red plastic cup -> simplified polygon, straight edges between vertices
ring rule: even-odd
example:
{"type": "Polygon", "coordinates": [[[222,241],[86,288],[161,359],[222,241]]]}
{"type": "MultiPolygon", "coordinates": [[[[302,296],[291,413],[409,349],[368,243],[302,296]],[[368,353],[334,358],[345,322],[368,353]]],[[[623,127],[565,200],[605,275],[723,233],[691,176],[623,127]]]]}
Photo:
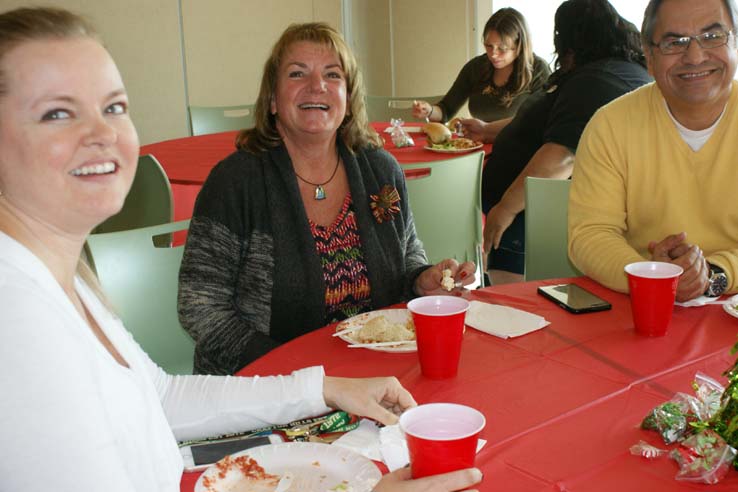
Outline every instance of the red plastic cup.
{"type": "Polygon", "coordinates": [[[416,332],[417,348],[422,374],[428,378],[439,379],[454,377],[457,373],[464,327],[465,314],[469,307],[469,303],[463,298],[451,296],[427,296],[415,299],[409,302],[407,307],[412,314],[416,332]]]}
{"type": "Polygon", "coordinates": [[[474,467],[478,437],[486,422],[484,414],[468,406],[448,403],[433,403],[418,406],[403,413],[398,424],[406,436],[410,459],[412,478],[418,478],[474,467]]]}
{"type": "Polygon", "coordinates": [[[663,262],[646,261],[628,264],[625,268],[628,278],[634,325],[637,333],[648,336],[662,336],[666,334],[671,319],[679,276],[683,273],[683,269],[677,265],[663,262]]]}

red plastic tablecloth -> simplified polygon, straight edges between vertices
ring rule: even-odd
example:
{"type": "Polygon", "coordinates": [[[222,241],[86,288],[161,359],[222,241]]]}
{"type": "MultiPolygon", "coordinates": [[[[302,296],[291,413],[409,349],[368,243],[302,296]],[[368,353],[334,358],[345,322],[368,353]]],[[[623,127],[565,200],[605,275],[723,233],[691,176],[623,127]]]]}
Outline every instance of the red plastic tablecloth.
{"type": "MultiPolygon", "coordinates": [[[[175,139],[142,146],[140,150],[140,155],[153,154],[165,170],[172,186],[174,201],[174,221],[191,218],[196,197],[209,172],[216,164],[234,151],[237,131],[219,133],[175,139]]],[[[454,156],[446,154],[435,153],[423,148],[426,144],[426,136],[421,133],[411,133],[416,145],[412,147],[396,148],[392,142],[389,134],[383,132],[389,123],[377,122],[371,124],[383,137],[386,149],[402,164],[407,164],[447,159],[454,156]]],[[[490,153],[492,145],[484,146],[485,153],[490,153]]]]}
{"type": "MultiPolygon", "coordinates": [[[[481,437],[489,441],[476,460],[485,475],[480,491],[566,491],[573,492],[644,491],[738,491],[738,473],[732,469],[725,481],[711,487],[674,481],[678,466],[667,457],[651,461],[629,455],[629,447],[642,439],[661,448],[666,447],[656,433],[639,430],[638,425],[647,412],[679,391],[690,392],[690,383],[698,370],[725,382],[721,374],[734,360],[728,351],[737,338],[738,322],[717,305],[694,308],[676,307],[668,335],[658,338],[647,338],[634,334],[628,298],[583,277],[572,280],[612,303],[612,311],[572,315],[536,294],[537,286],[559,282],[554,280],[505,285],[474,291],[471,298],[522,309],[545,317],[552,323],[544,329],[519,338],[504,340],[468,328],[465,334],[458,377],[434,382],[421,376],[416,354],[388,353],[347,348],[345,342],[330,335],[334,327],[326,327],[289,342],[250,364],[238,374],[245,376],[283,374],[306,366],[323,365],[329,375],[357,377],[395,375],[413,394],[418,402],[456,402],[473,406],[484,413],[488,421],[481,437]]],[[[182,492],[191,492],[197,474],[186,474],[182,481],[182,492]]]]}

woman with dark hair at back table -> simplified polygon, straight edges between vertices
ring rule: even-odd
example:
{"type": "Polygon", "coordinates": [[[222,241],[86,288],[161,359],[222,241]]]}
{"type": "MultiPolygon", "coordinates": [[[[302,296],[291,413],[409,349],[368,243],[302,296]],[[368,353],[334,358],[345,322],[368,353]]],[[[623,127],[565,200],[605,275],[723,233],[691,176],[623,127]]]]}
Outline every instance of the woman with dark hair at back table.
{"type": "Polygon", "coordinates": [[[530,34],[526,21],[522,14],[513,8],[501,8],[494,13],[485,24],[482,38],[486,53],[475,57],[465,64],[449,91],[438,103],[432,104],[425,101],[415,101],[413,115],[419,119],[427,118],[431,121],[447,121],[453,117],[467,101],[470,114],[475,118],[488,122],[496,122],[494,128],[501,129],[517,111],[520,106],[529,95],[540,88],[551,73],[548,64],[533,52],[530,34]]]}
{"type": "Polygon", "coordinates": [[[622,18],[607,0],[567,0],[560,5],[555,16],[554,42],[557,56],[556,69],[543,88],[526,100],[513,120],[498,134],[493,126],[472,119],[462,120],[464,135],[475,140],[491,141],[496,135],[495,145],[483,171],[482,198],[486,221],[484,231],[484,248],[488,256],[487,268],[493,284],[519,281],[523,279],[525,254],[524,217],[525,201],[524,184],[526,176],[567,179],[571,176],[574,163],[574,154],[582,131],[596,110],[610,101],[650,81],[638,32],[634,25],[622,18]]]}
{"type": "Polygon", "coordinates": [[[460,284],[474,282],[475,264],[447,259],[431,267],[415,229],[402,171],[394,158],[382,148],[382,140],[368,124],[362,79],[354,55],[339,33],[322,22],[290,25],[277,41],[265,65],[255,110],[256,127],[240,132],[236,151],[217,165],[210,174],[197,198],[180,271],[179,315],[182,326],[196,339],[195,372],[229,375],[280,344],[327,324],[429,293],[456,294],[439,288],[443,270],[447,268],[460,284]]]}
{"type": "MultiPolygon", "coordinates": [[[[86,237],[95,226],[120,210],[135,175],[139,149],[137,136],[129,115],[127,93],[114,62],[87,22],[68,11],[50,8],[17,9],[0,14],[0,287],[0,375],[3,394],[0,400],[0,438],[3,448],[0,470],[2,492],[52,491],[57,492],[179,492],[183,463],[176,441],[244,431],[312,416],[338,408],[386,423],[396,423],[398,413],[416,403],[395,378],[349,379],[324,376],[322,367],[310,367],[286,376],[261,377],[171,376],[158,367],[136,343],[106,303],[92,271],[79,259],[86,237]]],[[[479,470],[471,469],[410,481],[410,470],[404,469],[384,477],[375,487],[376,492],[450,491],[468,487],[482,479],[479,470]]]]}

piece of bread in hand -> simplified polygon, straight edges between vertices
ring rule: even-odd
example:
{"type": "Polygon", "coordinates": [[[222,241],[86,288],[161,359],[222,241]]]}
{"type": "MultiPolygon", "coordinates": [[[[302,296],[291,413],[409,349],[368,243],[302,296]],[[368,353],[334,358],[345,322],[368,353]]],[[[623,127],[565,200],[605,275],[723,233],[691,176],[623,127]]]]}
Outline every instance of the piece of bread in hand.
{"type": "Polygon", "coordinates": [[[444,124],[435,122],[425,124],[422,128],[423,132],[427,134],[430,142],[434,144],[441,144],[446,142],[451,139],[451,132],[444,124]]]}

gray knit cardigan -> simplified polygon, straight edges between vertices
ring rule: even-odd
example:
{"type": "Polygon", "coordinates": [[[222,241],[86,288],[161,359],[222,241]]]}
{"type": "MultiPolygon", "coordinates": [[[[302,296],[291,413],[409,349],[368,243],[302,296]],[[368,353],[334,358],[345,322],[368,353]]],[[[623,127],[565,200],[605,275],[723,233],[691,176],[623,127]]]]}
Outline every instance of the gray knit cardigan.
{"type": "MultiPolygon", "coordinates": [[[[325,322],[325,287],[322,268],[288,152],[283,145],[257,154],[239,150],[220,162],[212,171],[197,198],[179,276],[178,310],[181,325],[195,339],[195,372],[205,374],[231,374],[280,344],[323,326],[325,322]]],[[[413,298],[413,284],[418,275],[428,267],[426,255],[417,236],[407,196],[403,173],[394,158],[382,149],[367,148],[351,153],[339,139],[339,150],[347,174],[370,284],[372,310],[413,298]],[[378,223],[370,209],[371,196],[388,184],[396,188],[400,196],[400,212],[389,221],[378,223]]]]}

